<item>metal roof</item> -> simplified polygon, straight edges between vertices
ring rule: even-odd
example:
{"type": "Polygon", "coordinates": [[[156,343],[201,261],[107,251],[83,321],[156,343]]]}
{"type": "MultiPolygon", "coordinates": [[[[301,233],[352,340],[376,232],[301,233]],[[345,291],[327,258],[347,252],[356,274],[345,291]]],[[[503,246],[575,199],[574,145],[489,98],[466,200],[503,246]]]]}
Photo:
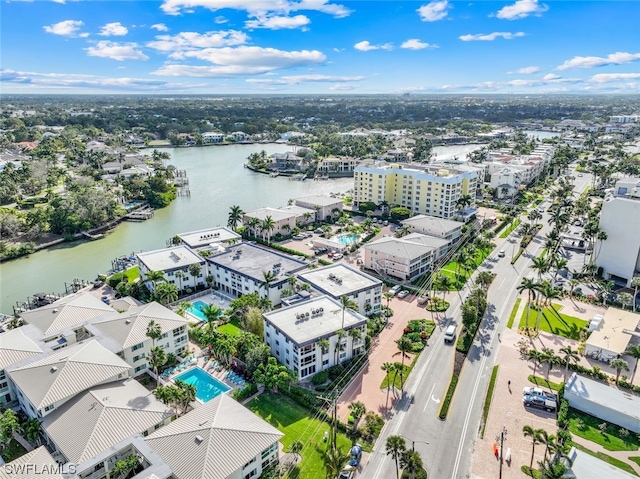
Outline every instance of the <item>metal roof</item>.
{"type": "Polygon", "coordinates": [[[11,472],[7,472],[8,468],[4,465],[0,466],[0,479],[62,479],[63,477],[59,472],[59,466],[43,445],[34,450],[23,455],[9,463],[11,472]],[[22,473],[16,472],[20,466],[24,467],[22,473]]]}
{"type": "Polygon", "coordinates": [[[152,393],[134,379],[128,379],[93,388],[77,396],[60,408],[44,418],[42,425],[43,429],[69,461],[77,464],[85,461],[124,439],[136,433],[142,433],[171,417],[174,412],[154,397],[152,393]]]}
{"type": "Polygon", "coordinates": [[[26,365],[15,368],[8,368],[8,373],[12,380],[20,389],[37,410],[75,395],[101,383],[113,380],[122,374],[128,375],[130,366],[118,356],[107,349],[95,340],[75,344],[53,352],[26,365]]]}
{"type": "Polygon", "coordinates": [[[282,433],[249,410],[224,393],[158,430],[146,438],[147,442],[172,469],[176,479],[226,479],[239,470],[249,461],[283,437],[282,433]]]}
{"type": "Polygon", "coordinates": [[[0,371],[18,362],[35,356],[43,352],[43,351],[34,340],[25,335],[23,331],[23,327],[10,330],[0,335],[0,371]]]}

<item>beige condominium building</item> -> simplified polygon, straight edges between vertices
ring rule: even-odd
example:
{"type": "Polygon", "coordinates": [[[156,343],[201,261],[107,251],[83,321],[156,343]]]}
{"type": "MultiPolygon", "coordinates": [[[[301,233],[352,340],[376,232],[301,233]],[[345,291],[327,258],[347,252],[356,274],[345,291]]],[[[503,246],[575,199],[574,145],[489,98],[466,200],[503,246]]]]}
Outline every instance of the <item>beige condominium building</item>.
{"type": "Polygon", "coordinates": [[[385,201],[391,205],[399,205],[409,208],[412,212],[426,214],[443,218],[452,218],[458,209],[456,202],[465,195],[471,195],[471,202],[475,201],[479,172],[476,168],[464,165],[451,166],[443,164],[431,165],[409,164],[393,164],[378,162],[372,165],[361,165],[356,168],[354,176],[354,206],[364,202],[379,204],[385,201]]]}

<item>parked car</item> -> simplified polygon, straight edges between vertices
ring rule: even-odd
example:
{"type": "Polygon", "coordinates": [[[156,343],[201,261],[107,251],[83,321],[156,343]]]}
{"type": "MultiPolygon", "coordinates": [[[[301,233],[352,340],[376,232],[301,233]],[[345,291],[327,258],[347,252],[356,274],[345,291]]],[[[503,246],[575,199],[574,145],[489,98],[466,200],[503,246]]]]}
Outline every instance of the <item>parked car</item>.
{"type": "Polygon", "coordinates": [[[302,240],[306,238],[306,235],[300,234],[293,236],[293,239],[296,240],[302,240]]]}
{"type": "Polygon", "coordinates": [[[105,295],[106,296],[102,296],[101,300],[106,304],[110,304],[110,297],[105,295]]]}
{"type": "Polygon", "coordinates": [[[354,471],[353,469],[346,469],[342,471],[341,471],[339,477],[338,475],[338,479],[353,479],[354,471]]]}
{"type": "Polygon", "coordinates": [[[321,228],[317,228],[315,231],[315,233],[320,234],[324,233],[324,230],[321,228]]]}
{"type": "Polygon", "coordinates": [[[525,407],[530,407],[535,408],[542,409],[548,412],[556,411],[557,406],[555,401],[541,398],[536,396],[528,395],[524,395],[523,399],[523,403],[525,407]]]}
{"type": "Polygon", "coordinates": [[[545,391],[540,388],[536,387],[523,387],[523,395],[526,395],[538,397],[555,401],[556,399],[556,395],[545,391]]]}
{"type": "Polygon", "coordinates": [[[408,290],[403,290],[399,292],[397,296],[399,297],[397,298],[404,298],[410,294],[408,290]]]}
{"type": "Polygon", "coordinates": [[[331,251],[326,255],[330,258],[332,258],[333,257],[335,253],[332,251],[331,251]]]}
{"type": "Polygon", "coordinates": [[[339,253],[338,254],[334,254],[332,258],[335,261],[339,260],[343,258],[343,254],[339,253]]]}
{"type": "Polygon", "coordinates": [[[362,446],[357,443],[351,448],[350,453],[351,458],[349,461],[349,466],[353,467],[357,467],[360,461],[362,454],[362,446]]]}
{"type": "Polygon", "coordinates": [[[500,258],[505,257],[505,252],[504,250],[500,250],[498,254],[498,258],[499,256],[500,258]]]}
{"type": "Polygon", "coordinates": [[[396,285],[389,289],[389,293],[391,293],[395,296],[399,291],[400,293],[401,287],[400,285],[396,285]]]}

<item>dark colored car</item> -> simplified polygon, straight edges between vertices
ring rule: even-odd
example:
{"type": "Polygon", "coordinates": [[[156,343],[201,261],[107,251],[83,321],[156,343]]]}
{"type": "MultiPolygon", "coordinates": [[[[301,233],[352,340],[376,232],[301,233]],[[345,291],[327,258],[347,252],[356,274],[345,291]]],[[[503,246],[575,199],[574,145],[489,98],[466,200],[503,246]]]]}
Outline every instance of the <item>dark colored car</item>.
{"type": "Polygon", "coordinates": [[[535,408],[542,409],[548,412],[552,412],[556,411],[557,406],[555,401],[536,396],[526,395],[523,398],[523,402],[524,406],[529,407],[535,408]]]}
{"type": "Polygon", "coordinates": [[[350,453],[351,457],[349,461],[349,465],[353,467],[355,467],[359,464],[362,454],[362,447],[360,444],[356,444],[351,448],[350,453]]]}

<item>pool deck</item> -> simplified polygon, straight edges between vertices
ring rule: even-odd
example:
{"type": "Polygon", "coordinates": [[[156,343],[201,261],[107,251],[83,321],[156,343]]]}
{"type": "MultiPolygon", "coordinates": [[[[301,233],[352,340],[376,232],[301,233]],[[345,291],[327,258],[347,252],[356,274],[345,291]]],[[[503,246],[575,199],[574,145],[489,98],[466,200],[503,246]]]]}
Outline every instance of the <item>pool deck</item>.
{"type": "Polygon", "coordinates": [[[167,376],[160,375],[161,384],[169,385],[179,376],[195,367],[199,367],[216,379],[232,390],[233,389],[242,387],[242,385],[232,382],[226,377],[229,370],[218,363],[217,361],[205,360],[209,356],[195,355],[195,361],[187,362],[187,366],[179,370],[177,366],[174,372],[167,376]]]}

